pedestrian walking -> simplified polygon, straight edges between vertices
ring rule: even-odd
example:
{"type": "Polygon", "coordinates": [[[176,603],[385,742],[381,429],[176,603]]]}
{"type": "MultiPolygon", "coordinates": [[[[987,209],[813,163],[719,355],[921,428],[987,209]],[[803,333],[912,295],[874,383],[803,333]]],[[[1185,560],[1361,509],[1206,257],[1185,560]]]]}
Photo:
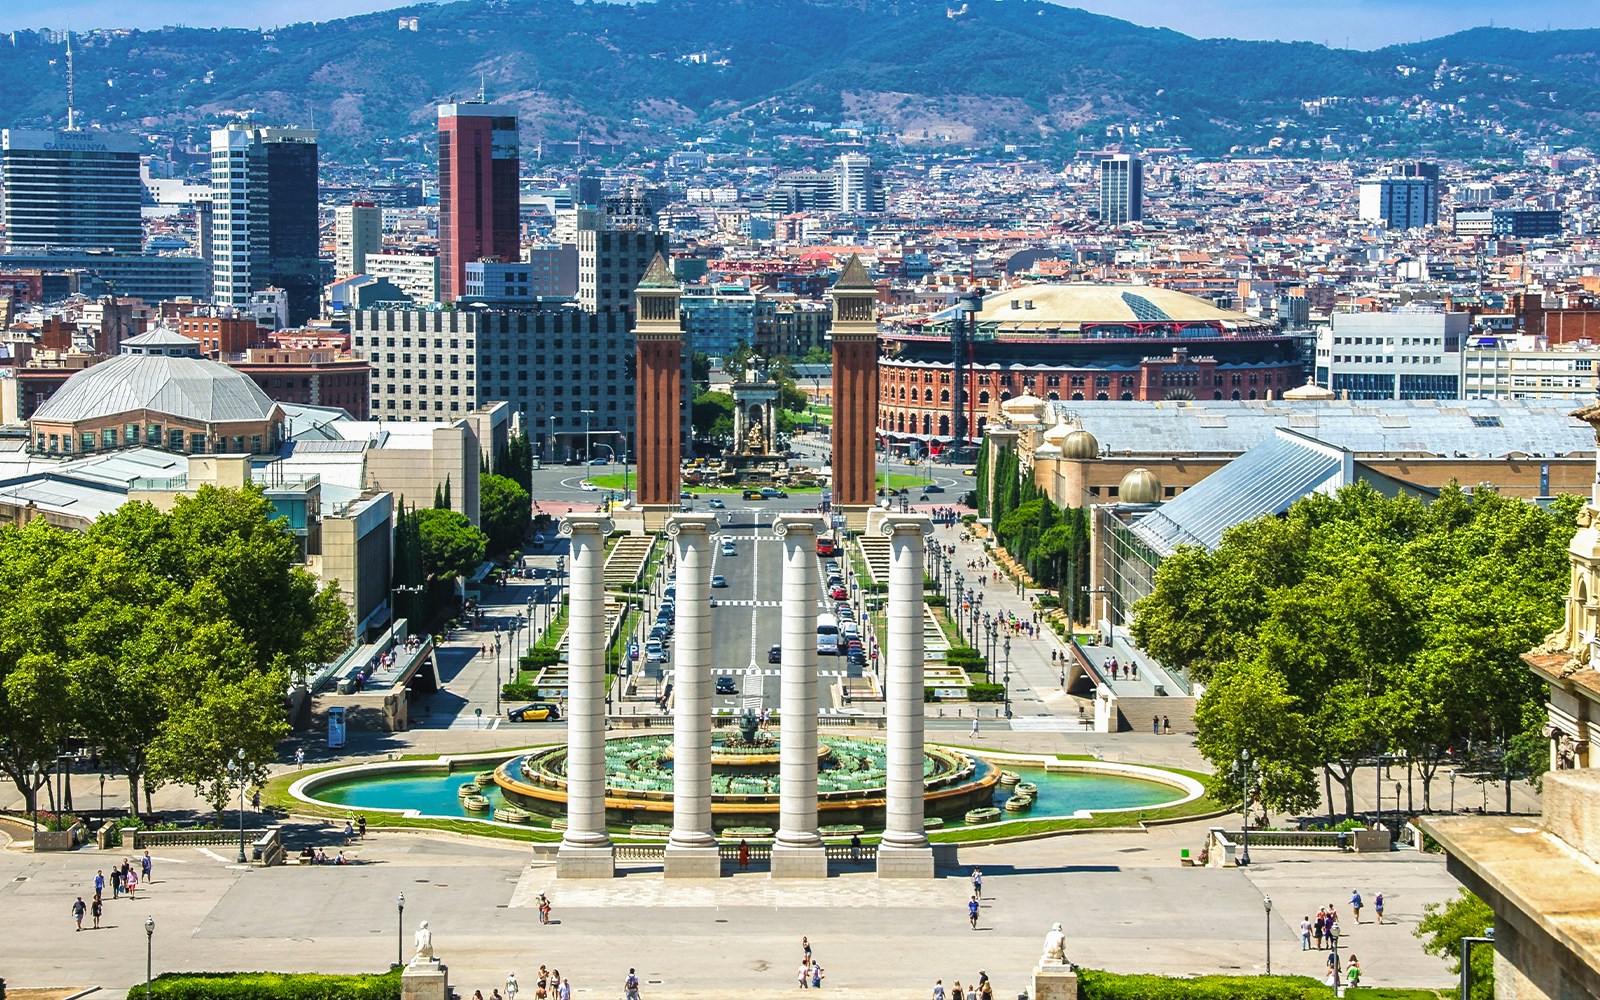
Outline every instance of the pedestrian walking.
{"type": "Polygon", "coordinates": [[[625,996],[626,1000],[639,1000],[640,996],[639,980],[634,969],[630,968],[624,983],[625,996]]]}
{"type": "Polygon", "coordinates": [[[1160,735],[1161,731],[1161,720],[1159,715],[1153,717],[1153,734],[1160,735]]]}
{"type": "Polygon", "coordinates": [[[297,768],[303,768],[305,757],[304,749],[297,747],[294,754],[294,758],[297,768]]]}
{"type": "Polygon", "coordinates": [[[814,961],[811,963],[812,973],[812,987],[816,989],[820,989],[824,976],[824,972],[819,963],[814,961]]]}
{"type": "Polygon", "coordinates": [[[1310,950],[1311,946],[1312,932],[1312,923],[1308,914],[1302,921],[1301,927],[1302,951],[1310,950]]]}
{"type": "Polygon", "coordinates": [[[542,892],[538,894],[537,903],[540,923],[546,925],[549,923],[551,908],[551,904],[547,896],[542,892]]]}
{"type": "Polygon", "coordinates": [[[1374,909],[1376,916],[1376,922],[1381,925],[1383,923],[1384,905],[1384,895],[1380,892],[1375,895],[1374,902],[1374,909]]]}
{"type": "Polygon", "coordinates": [[[946,1000],[946,996],[944,987],[942,983],[942,979],[936,979],[932,992],[932,1000],[946,1000]]]}
{"type": "Polygon", "coordinates": [[[1353,889],[1351,897],[1349,901],[1353,910],[1354,918],[1354,923],[1360,924],[1360,913],[1363,906],[1363,900],[1358,889],[1353,889]]]}
{"type": "Polygon", "coordinates": [[[1314,937],[1315,945],[1317,950],[1322,950],[1326,923],[1326,915],[1325,911],[1320,909],[1314,924],[1314,937]]]}
{"type": "Polygon", "coordinates": [[[364,840],[367,827],[367,820],[363,813],[363,815],[358,816],[357,825],[358,832],[360,839],[364,840]]]}
{"type": "Polygon", "coordinates": [[[72,906],[71,910],[75,923],[75,931],[81,932],[82,928],[82,924],[88,908],[80,894],[72,906]]]}
{"type": "Polygon", "coordinates": [[[969,921],[973,930],[977,930],[978,917],[980,904],[978,896],[974,895],[968,902],[969,921]]]}
{"type": "Polygon", "coordinates": [[[1341,927],[1336,917],[1331,922],[1328,929],[1329,948],[1336,953],[1338,944],[1338,939],[1341,933],[1341,927]]]}
{"type": "Polygon", "coordinates": [[[130,900],[135,899],[136,890],[138,885],[139,877],[137,871],[129,868],[125,876],[125,885],[128,896],[130,900]]]}
{"type": "Polygon", "coordinates": [[[953,982],[950,994],[950,1000],[966,1000],[964,991],[960,981],[957,980],[953,982]]]}
{"type": "Polygon", "coordinates": [[[1169,716],[1162,716],[1163,732],[1165,734],[1171,734],[1172,730],[1169,716]]]}
{"type": "Polygon", "coordinates": [[[1327,958],[1327,973],[1324,984],[1337,989],[1341,984],[1341,966],[1337,952],[1330,951],[1327,958]]]}
{"type": "Polygon", "coordinates": [[[153,859],[148,850],[145,850],[141,858],[141,870],[142,880],[147,884],[154,880],[152,878],[153,866],[153,859]]]}
{"type": "Polygon", "coordinates": [[[514,970],[508,973],[505,985],[505,1000],[515,1000],[519,990],[519,985],[514,970]]]}
{"type": "Polygon", "coordinates": [[[738,848],[738,867],[741,871],[749,869],[750,853],[749,845],[746,840],[741,839],[738,848]]]}
{"type": "Polygon", "coordinates": [[[797,976],[799,988],[804,989],[809,989],[811,978],[811,969],[809,959],[803,959],[802,963],[797,970],[797,976]]]}
{"type": "Polygon", "coordinates": [[[976,714],[971,725],[970,735],[973,737],[979,737],[979,721],[976,714]]]}
{"type": "Polygon", "coordinates": [[[974,895],[981,898],[983,878],[982,871],[978,868],[974,868],[971,875],[971,879],[974,895]]]}
{"type": "Polygon", "coordinates": [[[94,894],[97,896],[103,895],[105,884],[105,877],[103,871],[97,871],[94,881],[94,894]]]}
{"type": "Polygon", "coordinates": [[[93,929],[99,929],[100,925],[100,921],[103,911],[103,901],[101,896],[97,893],[94,897],[90,905],[90,911],[92,919],[92,925],[93,929]]]}
{"type": "Polygon", "coordinates": [[[808,961],[812,959],[812,948],[807,937],[803,935],[802,942],[803,958],[808,961]]]}
{"type": "Polygon", "coordinates": [[[1360,987],[1361,971],[1357,957],[1353,953],[1349,959],[1345,974],[1347,987],[1356,988],[1360,987]]]}

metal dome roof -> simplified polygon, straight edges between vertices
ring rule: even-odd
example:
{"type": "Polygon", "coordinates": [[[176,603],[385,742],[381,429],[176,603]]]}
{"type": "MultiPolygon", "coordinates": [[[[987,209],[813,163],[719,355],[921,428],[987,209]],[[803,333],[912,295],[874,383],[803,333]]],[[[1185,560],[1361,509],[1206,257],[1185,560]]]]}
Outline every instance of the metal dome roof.
{"type": "Polygon", "coordinates": [[[1158,476],[1149,470],[1143,467],[1134,469],[1125,475],[1119,484],[1118,493],[1118,502],[1132,504],[1156,504],[1163,500],[1163,485],[1158,476]]]}
{"type": "Polygon", "coordinates": [[[32,415],[32,421],[66,423],[94,420],[145,409],[196,422],[215,423],[260,421],[270,418],[279,407],[248,376],[225,365],[198,357],[129,352],[74,374],[32,415]]]}

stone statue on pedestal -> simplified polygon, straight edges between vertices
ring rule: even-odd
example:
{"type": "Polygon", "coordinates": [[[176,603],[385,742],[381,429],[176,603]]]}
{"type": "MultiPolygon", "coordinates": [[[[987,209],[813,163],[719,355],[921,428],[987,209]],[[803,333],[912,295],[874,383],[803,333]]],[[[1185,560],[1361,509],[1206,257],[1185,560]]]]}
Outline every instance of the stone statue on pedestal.
{"type": "Polygon", "coordinates": [[[415,963],[423,963],[436,961],[431,932],[428,921],[423,919],[414,937],[415,953],[411,961],[415,963]]]}
{"type": "Polygon", "coordinates": [[[1039,962],[1040,966],[1053,965],[1068,965],[1064,950],[1065,941],[1061,923],[1055,921],[1046,936],[1042,955],[1039,962]]]}

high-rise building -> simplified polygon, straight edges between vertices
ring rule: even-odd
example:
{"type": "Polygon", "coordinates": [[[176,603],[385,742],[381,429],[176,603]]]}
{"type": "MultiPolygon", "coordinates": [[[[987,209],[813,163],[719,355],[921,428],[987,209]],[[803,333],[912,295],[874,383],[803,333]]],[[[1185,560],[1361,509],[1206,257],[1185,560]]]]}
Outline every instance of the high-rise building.
{"type": "Polygon", "coordinates": [[[871,212],[882,211],[884,206],[883,193],[880,177],[874,169],[870,157],[854,153],[845,153],[838,158],[833,174],[834,200],[836,209],[846,212],[871,212]]]}
{"type": "Polygon", "coordinates": [[[519,223],[519,146],[517,118],[510,107],[485,103],[469,102],[439,105],[439,229],[441,301],[451,302],[465,293],[465,264],[470,261],[514,262],[520,258],[519,223]]]}
{"type": "Polygon", "coordinates": [[[1359,184],[1359,219],[1380,222],[1390,229],[1409,229],[1434,225],[1437,221],[1437,181],[1431,178],[1419,177],[1386,177],[1363,181],[1359,184]]]}
{"type": "Polygon", "coordinates": [[[1436,222],[1438,218],[1440,179],[1440,172],[1438,164],[1424,161],[1403,161],[1392,165],[1387,172],[1388,176],[1399,178],[1415,178],[1426,179],[1432,183],[1428,193],[1428,213],[1430,218],[1436,222]]]}
{"type": "Polygon", "coordinates": [[[367,255],[382,252],[382,211],[373,202],[359,201],[352,204],[337,207],[335,215],[336,245],[336,276],[341,278],[365,272],[367,255]]]}
{"type": "Polygon", "coordinates": [[[603,313],[616,312],[631,314],[634,308],[634,292],[655,256],[668,254],[667,237],[656,229],[655,212],[646,199],[630,193],[606,197],[599,212],[579,210],[578,234],[578,302],[584,310],[603,313]]]}
{"type": "Polygon", "coordinates": [[[212,132],[211,173],[212,177],[214,298],[219,304],[241,309],[248,307],[255,292],[277,287],[285,292],[289,324],[298,325],[317,314],[322,286],[318,216],[318,132],[311,129],[235,124],[212,132]]]}
{"type": "Polygon", "coordinates": [[[1108,225],[1118,225],[1142,220],[1143,184],[1143,163],[1138,157],[1127,154],[1116,154],[1101,160],[1099,167],[1098,201],[1100,221],[1108,225]]]}
{"type": "Polygon", "coordinates": [[[64,131],[9,129],[0,134],[0,183],[4,189],[3,212],[7,245],[12,252],[30,252],[45,249],[107,249],[121,253],[140,253],[142,246],[140,155],[136,137],[95,129],[64,131]]]}

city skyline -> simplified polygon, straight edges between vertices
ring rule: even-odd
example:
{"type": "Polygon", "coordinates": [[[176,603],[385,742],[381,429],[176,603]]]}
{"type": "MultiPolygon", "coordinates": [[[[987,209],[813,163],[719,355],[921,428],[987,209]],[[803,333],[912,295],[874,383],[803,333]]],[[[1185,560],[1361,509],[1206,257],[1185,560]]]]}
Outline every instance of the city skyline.
{"type": "MultiPolygon", "coordinates": [[[[1152,27],[1166,28],[1199,38],[1229,38],[1311,42],[1337,48],[1372,49],[1446,35],[1475,27],[1496,26],[1532,31],[1600,27],[1600,15],[1589,9],[1548,0],[1532,0],[1512,8],[1486,0],[1446,3],[1441,0],[1344,0],[1329,4],[1292,0],[1287,4],[1261,0],[1215,0],[1200,4],[1178,4],[1165,0],[1078,0],[1062,4],[1152,27]]],[[[398,0],[250,0],[223,8],[193,0],[169,0],[134,12],[118,0],[13,0],[0,20],[0,31],[34,28],[157,28],[171,23],[195,27],[272,27],[312,20],[325,21],[404,7],[398,0]]]]}

